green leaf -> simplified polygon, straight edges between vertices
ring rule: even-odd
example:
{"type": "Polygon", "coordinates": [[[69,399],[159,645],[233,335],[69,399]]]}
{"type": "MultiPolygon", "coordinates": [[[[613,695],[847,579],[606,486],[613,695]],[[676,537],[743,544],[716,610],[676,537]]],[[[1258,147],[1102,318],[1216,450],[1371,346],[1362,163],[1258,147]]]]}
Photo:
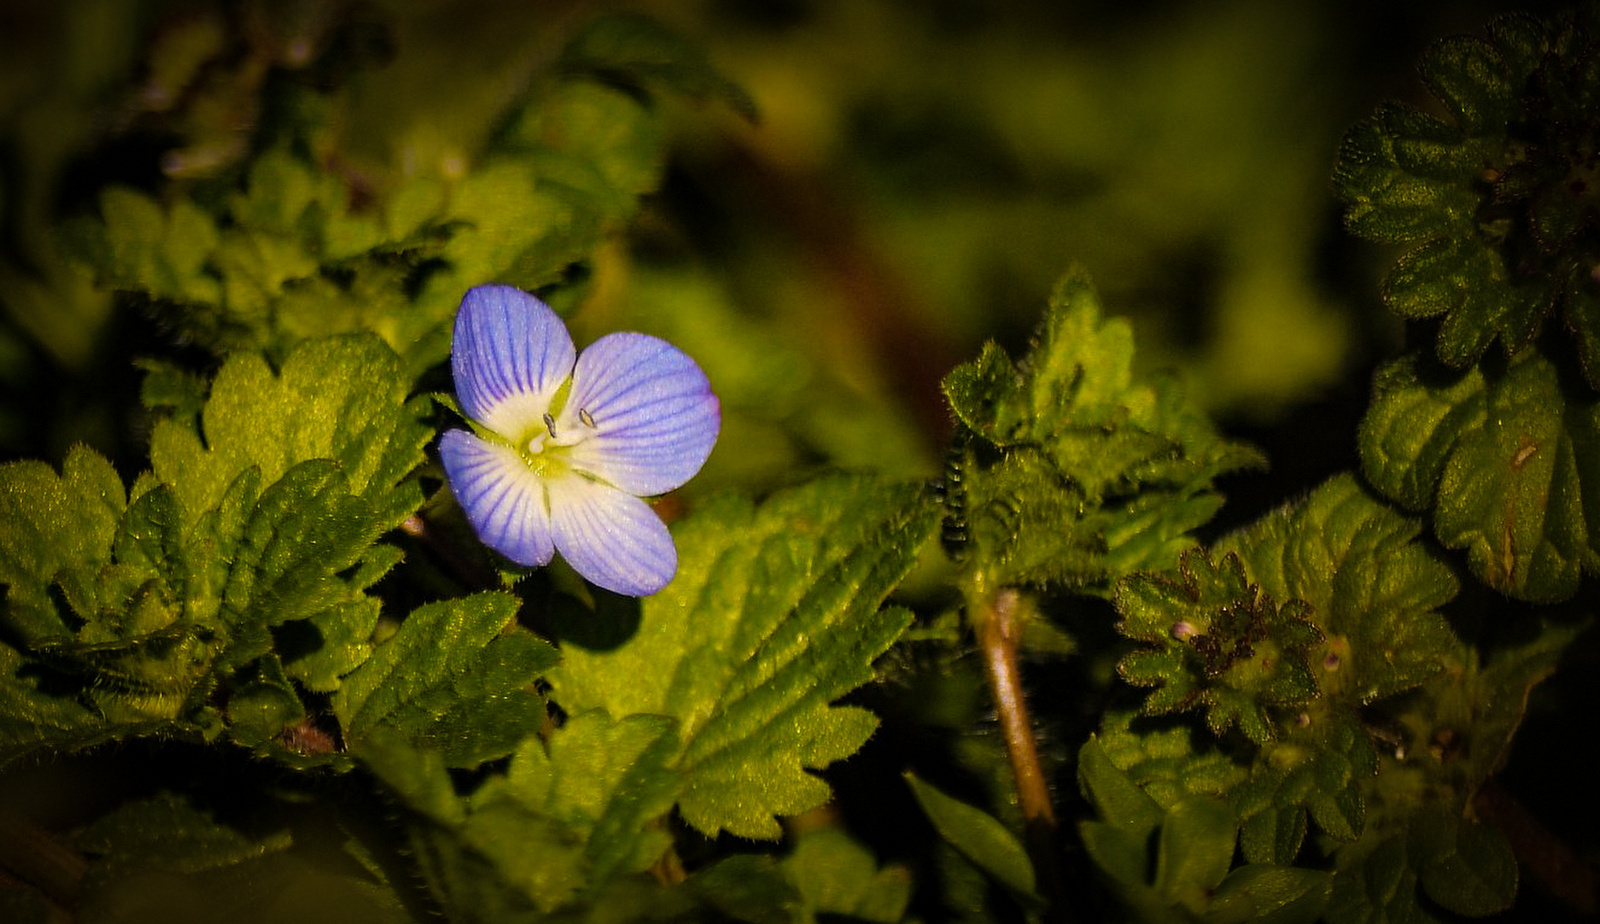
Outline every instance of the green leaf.
{"type": "Polygon", "coordinates": [[[142,481],[132,508],[126,508],[122,482],[106,460],[82,446],[70,450],[60,475],[37,461],[0,465],[0,582],[5,588],[4,620],[8,641],[0,644],[0,764],[42,747],[76,749],[119,735],[154,731],[177,717],[205,666],[199,643],[177,620],[179,605],[176,565],[167,559],[173,539],[170,495],[142,481]]]}
{"type": "Polygon", "coordinates": [[[1457,378],[1438,380],[1422,375],[1414,360],[1399,360],[1379,374],[1372,405],[1361,431],[1363,466],[1377,488],[1414,509],[1432,508],[1435,532],[1446,547],[1467,550],[1469,563],[1476,577],[1509,596],[1536,602],[1560,601],[1575,593],[1583,573],[1600,567],[1600,548],[1591,536],[1590,523],[1600,518],[1600,487],[1584,476],[1600,467],[1600,403],[1590,392],[1564,380],[1555,365],[1540,351],[1528,351],[1514,358],[1503,370],[1476,367],[1457,378]]]}
{"type": "Polygon", "coordinates": [[[1417,539],[1422,525],[1374,499],[1352,475],[1338,475],[1318,488],[1303,501],[1217,543],[1216,551],[1237,553],[1264,592],[1308,602],[1311,618],[1326,636],[1317,667],[1317,681],[1326,696],[1351,703],[1367,703],[1413,687],[1435,674],[1458,645],[1455,636],[1437,610],[1454,597],[1458,586],[1448,567],[1417,539]]]}
{"type": "Polygon", "coordinates": [[[1229,554],[1218,564],[1202,549],[1191,549],[1182,555],[1179,580],[1139,573],[1118,583],[1114,600],[1121,618],[1120,632],[1149,646],[1129,653],[1117,665],[1122,678],[1135,685],[1160,687],[1145,703],[1148,715],[1204,707],[1209,727],[1218,735],[1234,725],[1258,745],[1278,737],[1273,710],[1305,703],[1321,694],[1307,654],[1324,636],[1310,618],[1310,604],[1294,598],[1280,604],[1247,579],[1238,556],[1229,554]]]}
{"type": "Polygon", "coordinates": [[[372,655],[344,680],[332,703],[351,749],[358,751],[367,737],[398,735],[417,746],[439,750],[448,766],[469,767],[510,753],[524,738],[537,732],[545,717],[543,702],[530,685],[558,659],[553,647],[514,624],[519,602],[509,595],[490,593],[425,605],[413,611],[372,655]]]}
{"type": "Polygon", "coordinates": [[[135,364],[144,374],[141,386],[141,402],[150,410],[168,411],[172,416],[189,420],[199,413],[204,404],[210,384],[204,376],[176,365],[155,359],[146,358],[135,360],[135,364]]]}
{"type": "Polygon", "coordinates": [[[1419,883],[1428,897],[1450,911],[1469,916],[1484,916],[1506,910],[1514,903],[1518,884],[1518,863],[1510,845],[1497,828],[1463,819],[1447,810],[1426,811],[1408,826],[1409,849],[1419,869],[1419,883]]]}
{"type": "Polygon", "coordinates": [[[1333,882],[1333,891],[1324,917],[1331,924],[1380,924],[1384,922],[1430,922],[1438,919],[1423,908],[1417,892],[1417,872],[1409,861],[1404,832],[1375,837],[1375,843],[1357,845],[1356,849],[1341,851],[1333,882]]]}
{"type": "Polygon", "coordinates": [[[755,118],[757,108],[749,95],[718,72],[710,63],[702,47],[645,16],[633,13],[616,13],[598,18],[573,38],[564,51],[562,62],[567,69],[588,72],[614,81],[619,79],[660,84],[668,89],[694,97],[711,98],[730,106],[750,120],[755,118]]]}
{"type": "Polygon", "coordinates": [[[1333,874],[1327,871],[1260,864],[1251,864],[1234,869],[1214,891],[1207,906],[1206,920],[1212,922],[1255,922],[1259,924],[1307,924],[1318,919],[1331,897],[1333,874]]]}
{"type": "Polygon", "coordinates": [[[1243,846],[1250,861],[1288,864],[1298,855],[1306,830],[1307,813],[1323,832],[1339,841],[1352,841],[1364,831],[1368,804],[1365,788],[1378,768],[1377,754],[1366,732],[1347,709],[1329,708],[1301,712],[1305,724],[1295,723],[1282,740],[1264,748],[1250,767],[1249,778],[1226,795],[1243,821],[1243,846]]]}
{"type": "Polygon", "coordinates": [[[412,834],[432,891],[452,916],[499,920],[606,901],[606,896],[660,859],[672,842],[661,820],[670,810],[683,779],[666,766],[678,750],[673,720],[659,716],[637,715],[615,720],[596,710],[572,716],[545,741],[535,734],[523,737],[504,774],[490,775],[470,797],[457,795],[438,750],[417,750],[384,728],[377,731],[358,751],[382,780],[421,816],[411,820],[412,834]]]}
{"type": "Polygon", "coordinates": [[[573,885],[596,891],[619,875],[644,872],[670,847],[670,837],[658,822],[671,808],[682,779],[666,767],[678,747],[672,720],[661,717],[637,715],[615,720],[596,711],[574,716],[545,744],[534,737],[526,740],[513,758],[507,777],[492,782],[473,797],[466,830],[470,842],[509,874],[510,880],[539,878],[538,866],[570,866],[574,877],[553,887],[529,891],[536,904],[553,908],[576,895],[573,885]],[[557,833],[571,859],[558,859],[549,852],[531,855],[519,838],[504,840],[491,834],[499,829],[482,827],[482,820],[509,807],[538,816],[557,833]]]}
{"type": "Polygon", "coordinates": [[[441,311],[400,311],[408,306],[407,275],[439,252],[440,229],[422,224],[419,209],[438,219],[444,197],[438,185],[419,178],[405,185],[406,192],[375,208],[352,208],[352,178],[337,168],[313,164],[281,144],[267,148],[248,167],[242,187],[225,196],[170,193],[165,208],[140,192],[113,186],[102,193],[100,221],[80,225],[69,239],[109,287],[146,294],[158,312],[188,338],[219,353],[259,350],[280,356],[308,338],[359,331],[378,333],[398,349],[412,349],[427,330],[448,320],[441,311]]]}
{"type": "Polygon", "coordinates": [[[184,303],[211,304],[221,299],[221,288],[216,278],[205,272],[205,265],[219,244],[220,236],[214,220],[187,198],[179,197],[165,210],[150,196],[127,187],[109,186],[99,194],[103,225],[83,229],[83,243],[99,274],[101,283],[112,288],[145,291],[158,298],[184,303]]]}
{"type": "MultiPolygon", "coordinates": [[[[1160,687],[1147,701],[1146,712],[1175,711],[1204,705],[1213,731],[1236,724],[1261,750],[1248,759],[1245,779],[1220,775],[1213,791],[1227,798],[1241,820],[1241,843],[1250,861],[1288,864],[1298,855],[1310,818],[1328,835],[1347,842],[1362,833],[1366,815],[1365,785],[1377,766],[1376,752],[1359,721],[1359,708],[1429,682],[1460,654],[1460,643],[1437,611],[1457,590],[1449,570],[1416,540],[1421,525],[1375,500],[1351,476],[1337,476],[1298,503],[1218,542],[1210,556],[1194,549],[1182,561],[1181,579],[1137,574],[1119,583],[1116,596],[1123,632],[1148,646],[1126,655],[1119,667],[1127,680],[1160,687]]],[[[1166,805],[1193,784],[1161,781],[1187,771],[1188,749],[1179,749],[1158,776],[1152,761],[1134,777],[1142,789],[1161,784],[1166,805]]],[[[1139,767],[1136,751],[1117,758],[1119,768],[1139,767]]]]}
{"type": "Polygon", "coordinates": [[[8,630],[27,643],[66,636],[69,631],[70,614],[60,612],[50,595],[50,587],[64,569],[96,567],[107,562],[126,507],[126,493],[121,480],[108,461],[85,446],[74,446],[68,453],[60,475],[44,463],[29,461],[0,464],[0,521],[7,525],[0,533],[0,584],[6,588],[4,618],[8,630]]]}
{"type": "Polygon", "coordinates": [[[783,870],[795,885],[804,903],[805,920],[814,920],[823,915],[841,915],[860,921],[895,924],[903,919],[911,898],[912,882],[909,870],[897,864],[880,868],[871,853],[842,830],[825,827],[799,836],[792,853],[781,863],[783,870]]]}
{"type": "Polygon", "coordinates": [[[185,924],[225,919],[250,924],[289,920],[311,922],[347,921],[368,924],[397,924],[407,920],[398,897],[385,884],[356,871],[345,871],[322,856],[304,856],[292,850],[288,830],[275,830],[258,839],[226,825],[171,794],[126,803],[75,836],[75,846],[93,858],[78,890],[73,919],[90,922],[157,920],[185,924]]]}
{"type": "Polygon", "coordinates": [[[305,709],[277,658],[270,656],[260,659],[257,676],[240,683],[228,698],[228,713],[231,735],[243,744],[259,747],[282,734],[284,730],[305,719],[305,709]]]}
{"type": "Polygon", "coordinates": [[[1236,831],[1235,816],[1226,803],[1211,796],[1190,794],[1157,815],[1157,823],[1144,832],[1138,832],[1101,811],[1102,821],[1080,822],[1086,850],[1100,870],[1110,876],[1124,904],[1139,920],[1158,921],[1170,920],[1308,922],[1316,919],[1328,902],[1333,878],[1329,872],[1255,863],[1232,869],[1236,831]],[[1154,866],[1151,870],[1150,833],[1155,832],[1154,866]]]}
{"type": "Polygon", "coordinates": [[[684,889],[693,894],[705,905],[725,917],[754,924],[794,924],[797,909],[803,905],[804,897],[784,868],[765,855],[735,854],[695,873],[684,882],[684,889]]]}
{"type": "Polygon", "coordinates": [[[350,605],[361,601],[361,591],[347,583],[339,573],[356,567],[385,529],[384,516],[374,511],[365,498],[352,494],[342,470],[331,460],[314,459],[297,464],[262,492],[238,536],[238,546],[220,552],[232,552],[217,619],[226,632],[225,664],[237,668],[268,652],[275,644],[269,629],[291,621],[311,619],[332,611],[347,614],[360,611],[350,605]]]}
{"type": "Polygon", "coordinates": [[[1260,463],[1257,453],[1224,440],[1170,380],[1135,381],[1131,327],[1121,320],[1101,321],[1098,301],[1087,280],[1077,272],[1064,279],[1053,296],[1032,352],[1015,365],[998,346],[988,344],[977,360],[954,369],[943,382],[944,392],[966,435],[958,439],[946,483],[952,534],[966,538],[975,567],[1000,584],[1062,582],[1103,586],[1135,569],[1167,567],[1190,542],[1185,534],[1208,519],[1221,504],[1210,483],[1221,473],[1260,463]]]}
{"type": "Polygon", "coordinates": [[[685,820],[700,830],[771,840],[781,833],[773,815],[792,815],[827,801],[829,788],[804,768],[819,768],[855,752],[876,727],[876,719],[862,708],[827,704],[873,678],[872,663],[910,623],[908,612],[877,607],[908,571],[936,526],[936,510],[921,488],[860,477],[832,477],[775,495],[758,508],[739,498],[724,498],[699,510],[678,526],[679,573],[664,591],[644,600],[632,633],[604,646],[581,643],[595,628],[581,625],[563,633],[563,663],[549,675],[554,699],[571,714],[597,708],[615,717],[649,713],[678,719],[681,748],[672,765],[686,780],[679,806],[685,820]]]}
{"type": "Polygon", "coordinates": [[[1457,36],[1438,41],[1425,55],[1419,69],[1428,88],[1444,109],[1443,119],[1390,103],[1345,136],[1334,173],[1335,187],[1346,206],[1346,224],[1353,233],[1376,240],[1411,244],[1384,281],[1385,301],[1405,317],[1445,316],[1437,338],[1438,357],[1451,367],[1464,368],[1476,363],[1496,338],[1512,356],[1533,342],[1548,318],[1565,309],[1565,326],[1578,342],[1589,387],[1600,387],[1596,315],[1571,294],[1593,289],[1586,277],[1600,255],[1600,223],[1593,205],[1592,137],[1600,124],[1595,105],[1600,97],[1590,76],[1597,44],[1581,13],[1569,13],[1547,25],[1524,15],[1502,17],[1489,26],[1487,38],[1457,36]]]}
{"type": "Polygon", "coordinates": [[[446,288],[455,303],[466,288],[484,280],[496,280],[532,289],[556,282],[569,264],[585,256],[600,238],[599,214],[580,211],[559,189],[540,186],[537,177],[522,160],[495,159],[468,175],[451,193],[448,215],[464,225],[454,232],[444,248],[444,255],[453,265],[453,272],[431,284],[446,288]]]}
{"type": "Polygon", "coordinates": [[[1372,921],[1440,921],[1439,907],[1459,915],[1484,916],[1507,910],[1515,900],[1519,869],[1510,847],[1497,829],[1462,819],[1458,810],[1436,805],[1406,817],[1402,830],[1366,839],[1337,853],[1333,895],[1325,917],[1332,924],[1354,924],[1372,921]]]}
{"type": "Polygon", "coordinates": [[[290,846],[289,832],[277,832],[259,841],[217,821],[207,812],[195,808],[179,796],[164,792],[151,798],[127,802],[78,833],[72,841],[77,849],[98,857],[97,877],[126,867],[151,867],[178,872],[194,872],[239,863],[290,846]]]}
{"type": "MultiPolygon", "coordinates": [[[[1222,796],[1246,779],[1247,770],[1221,749],[1216,738],[1187,722],[1180,722],[1168,717],[1149,718],[1134,710],[1113,709],[1106,713],[1094,740],[1115,772],[1124,773],[1129,781],[1164,810],[1195,794],[1222,796]]],[[[1131,809],[1129,793],[1108,806],[1107,818],[1120,818],[1110,812],[1131,809]]],[[[1137,829],[1149,833],[1159,821],[1140,810],[1137,829]]],[[[1103,796],[1086,788],[1085,793],[1095,800],[1103,796]]]]}
{"type": "Polygon", "coordinates": [[[1026,850],[1018,838],[994,817],[973,806],[955,799],[908,772],[904,775],[919,804],[941,837],[975,865],[1019,897],[1036,902],[1034,868],[1026,850]]]}
{"type": "Polygon", "coordinates": [[[351,492],[371,505],[382,528],[392,528],[422,502],[417,486],[400,480],[422,461],[422,446],[431,434],[418,420],[426,403],[406,401],[409,385],[393,352],[372,336],[350,336],[311,341],[290,353],[276,374],[260,356],[240,353],[230,357],[216,377],[197,426],[189,420],[160,420],[152,434],[151,461],[156,476],[176,489],[187,533],[203,513],[216,507],[244,469],[259,468],[263,484],[271,485],[296,464],[318,458],[336,463],[351,492]]]}
{"type": "Polygon", "coordinates": [[[1222,881],[1231,865],[1237,829],[1233,813],[1224,802],[1208,797],[1191,797],[1167,809],[1157,840],[1154,887],[1173,903],[1197,909],[1204,906],[1210,894],[1222,881]]]}
{"type": "Polygon", "coordinates": [[[512,128],[507,144],[526,145],[537,166],[539,182],[559,192],[571,192],[573,205],[599,209],[606,223],[628,220],[636,211],[640,197],[658,188],[665,166],[664,130],[660,117],[648,101],[610,86],[588,81],[562,81],[524,110],[521,120],[512,128]]]}
{"type": "Polygon", "coordinates": [[[1141,838],[1155,830],[1164,815],[1164,808],[1133,782],[1129,774],[1114,763],[1098,736],[1092,737],[1080,748],[1077,771],[1080,790],[1092,804],[1099,815],[1113,825],[1141,838]]]}
{"type": "MultiPolygon", "coordinates": [[[[1240,831],[1240,848],[1245,859],[1253,863],[1287,866],[1292,863],[1300,851],[1308,830],[1307,813],[1301,804],[1276,804],[1290,801],[1277,799],[1278,792],[1273,790],[1264,801],[1266,805],[1246,805],[1253,813],[1243,818],[1240,831]]],[[[1235,798],[1236,811],[1243,800],[1235,798]]],[[[1358,828],[1363,819],[1358,817],[1354,826],[1358,828]]]]}

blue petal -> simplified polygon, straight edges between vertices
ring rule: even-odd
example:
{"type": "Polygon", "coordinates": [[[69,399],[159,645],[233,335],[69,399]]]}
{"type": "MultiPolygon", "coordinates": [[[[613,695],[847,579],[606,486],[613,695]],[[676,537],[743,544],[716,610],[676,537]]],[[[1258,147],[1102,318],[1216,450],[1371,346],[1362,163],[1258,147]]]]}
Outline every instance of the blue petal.
{"type": "Polygon", "coordinates": [[[612,333],[589,345],[577,361],[570,394],[562,414],[564,425],[593,427],[593,434],[570,450],[570,464],[634,495],[658,495],[682,485],[701,468],[714,446],[720,427],[720,405],[703,371],[686,354],[661,339],[638,333],[612,333]]]}
{"type": "Polygon", "coordinates": [[[620,490],[571,474],[550,485],[549,498],[556,549],[579,574],[598,586],[624,595],[643,596],[655,593],[670,581],[678,568],[676,550],[666,526],[644,501],[620,490]]]}
{"type": "Polygon", "coordinates": [[[452,348],[452,369],[460,405],[467,415],[497,433],[515,439],[539,425],[553,395],[573,370],[576,351],[561,319],[540,300],[515,287],[504,285],[479,285],[466,292],[455,320],[452,348]]]}
{"type": "Polygon", "coordinates": [[[514,448],[485,441],[465,430],[449,430],[441,437],[439,452],[450,486],[473,528],[483,543],[516,563],[527,566],[542,566],[550,561],[553,551],[552,531],[545,484],[514,448]]]}

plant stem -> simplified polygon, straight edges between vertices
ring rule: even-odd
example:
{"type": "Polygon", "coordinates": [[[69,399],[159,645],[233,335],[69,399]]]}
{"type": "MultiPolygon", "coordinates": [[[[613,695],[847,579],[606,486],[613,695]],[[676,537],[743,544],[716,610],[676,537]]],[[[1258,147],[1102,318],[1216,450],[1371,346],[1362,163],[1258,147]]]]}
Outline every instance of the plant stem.
{"type": "Polygon", "coordinates": [[[1056,844],[1057,825],[1048,782],[1041,764],[1020,675],[1017,654],[1020,639],[1019,608],[1022,599],[1017,589],[1001,588],[991,594],[983,593],[980,579],[973,620],[1001,730],[1005,740],[1023,816],[1027,849],[1033,864],[1038,890],[1049,901],[1048,919],[1059,923],[1069,920],[1056,844]]]}
{"type": "Polygon", "coordinates": [[[1477,792],[1472,805],[1482,820],[1499,828],[1511,845],[1524,872],[1541,883],[1553,894],[1584,916],[1593,916],[1600,907],[1600,877],[1595,868],[1494,781],[1490,780],[1477,792]]]}
{"type": "Polygon", "coordinates": [[[22,881],[34,886],[59,908],[69,909],[73,906],[79,884],[88,867],[87,860],[29,818],[5,808],[0,808],[0,869],[9,871],[22,881]]]}

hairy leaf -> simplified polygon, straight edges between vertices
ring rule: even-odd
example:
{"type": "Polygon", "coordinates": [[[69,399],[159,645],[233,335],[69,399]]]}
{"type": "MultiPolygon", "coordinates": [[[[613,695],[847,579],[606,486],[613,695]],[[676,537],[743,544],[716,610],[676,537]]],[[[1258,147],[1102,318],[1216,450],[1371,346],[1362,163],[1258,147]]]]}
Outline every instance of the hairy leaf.
{"type": "Polygon", "coordinates": [[[1309,617],[1327,637],[1317,654],[1317,681],[1327,698],[1361,705],[1413,687],[1437,673],[1459,643],[1437,610],[1454,596],[1458,586],[1448,567],[1417,539],[1422,525],[1372,498],[1353,476],[1340,475],[1321,485],[1304,500],[1218,542],[1215,552],[1237,554],[1263,591],[1288,599],[1304,600],[1310,607],[1309,617]]]}
{"type": "Polygon", "coordinates": [[[150,798],[129,801],[75,835],[73,845],[92,858],[75,895],[74,919],[88,922],[144,920],[195,922],[216,920],[219,915],[245,924],[291,920],[313,922],[333,920],[328,909],[338,909],[338,921],[396,924],[407,920],[398,897],[381,878],[293,850],[289,829],[270,830],[262,836],[232,827],[174,795],[163,793],[150,798]]]}
{"type": "Polygon", "coordinates": [[[429,885],[444,907],[459,917],[500,920],[605,901],[609,892],[660,859],[671,839],[659,821],[671,808],[683,778],[666,766],[678,749],[674,721],[662,716],[635,715],[617,719],[593,711],[574,715],[545,741],[535,734],[523,738],[503,775],[492,775],[470,797],[457,794],[438,751],[417,750],[381,728],[365,744],[360,753],[391,788],[420,815],[412,823],[412,833],[429,885]]]}
{"type": "Polygon", "coordinates": [[[1154,825],[1154,869],[1150,868],[1150,833],[1127,828],[1101,810],[1101,820],[1079,822],[1088,855],[1113,884],[1126,906],[1141,920],[1260,920],[1276,922],[1312,922],[1328,903],[1333,878],[1328,872],[1257,863],[1230,869],[1236,832],[1234,814],[1226,804],[1210,796],[1190,795],[1157,814],[1154,825]]]}
{"type": "Polygon", "coordinates": [[[1219,735],[1234,725],[1258,745],[1278,737],[1272,711],[1310,701],[1320,693],[1307,653],[1323,639],[1304,600],[1290,599],[1280,604],[1247,579],[1238,557],[1231,554],[1216,563],[1201,549],[1185,551],[1180,564],[1181,579],[1136,574],[1119,583],[1115,595],[1122,633],[1149,646],[1127,654],[1117,665],[1120,675],[1134,685],[1159,687],[1145,703],[1148,714],[1204,708],[1209,726],[1219,735]]]}
{"type": "Polygon", "coordinates": [[[416,745],[439,750],[448,766],[469,767],[508,754],[525,738],[537,732],[545,717],[543,702],[531,687],[534,680],[557,661],[557,654],[549,644],[514,624],[519,601],[505,594],[482,594],[421,606],[408,615],[396,632],[347,678],[333,698],[333,708],[353,749],[359,750],[363,740],[375,735],[398,736],[416,745]]]}
{"type": "Polygon", "coordinates": [[[328,692],[367,657],[379,607],[365,591],[399,560],[397,550],[374,543],[421,502],[417,486],[401,481],[419,462],[425,437],[393,354],[373,338],[345,338],[311,343],[289,355],[279,376],[254,355],[237,355],[224,366],[199,412],[161,419],[153,436],[153,472],[142,475],[127,496],[107,463],[85,450],[72,451],[60,477],[33,462],[0,471],[0,499],[8,525],[0,542],[0,576],[5,580],[10,634],[22,647],[7,650],[8,756],[41,746],[73,748],[111,737],[159,731],[209,739],[236,721],[238,741],[289,755],[272,742],[307,722],[298,691],[328,692]]]}
{"type": "Polygon", "coordinates": [[[76,446],[69,451],[59,475],[47,464],[31,461],[0,464],[0,521],[7,525],[0,533],[0,582],[6,590],[4,617],[8,631],[26,643],[60,637],[69,633],[71,614],[61,612],[51,598],[50,587],[65,568],[94,568],[110,560],[112,544],[126,509],[126,490],[109,461],[86,447],[76,446]]]}
{"type": "Polygon", "coordinates": [[[1391,103],[1346,134],[1335,170],[1335,186],[1346,206],[1346,224],[1353,233],[1375,240],[1409,245],[1385,280],[1383,296],[1393,310],[1408,318],[1441,316],[1436,351],[1445,364],[1461,369],[1477,361],[1496,338],[1511,356],[1531,343],[1547,318],[1559,312],[1576,341],[1590,387],[1600,386],[1600,312],[1590,270],[1600,259],[1600,229],[1594,197],[1593,138],[1599,125],[1593,66],[1600,36],[1593,10],[1583,10],[1546,24],[1524,15],[1505,16],[1491,23],[1485,38],[1460,36],[1439,40],[1424,57],[1420,69],[1425,84],[1444,109],[1443,118],[1391,103]]]}
{"type": "Polygon", "coordinates": [[[1459,915],[1484,916],[1509,909],[1515,900],[1518,882],[1518,863],[1511,847],[1498,828],[1463,819],[1448,810],[1427,811],[1409,828],[1410,850],[1418,861],[1420,886],[1430,899],[1459,915]]]}
{"type": "Polygon", "coordinates": [[[263,484],[271,485],[297,463],[316,458],[336,462],[351,492],[371,504],[387,529],[420,505],[420,494],[414,485],[396,483],[422,460],[421,447],[430,434],[417,420],[427,405],[405,401],[409,385],[394,354],[370,335],[315,340],[290,354],[276,373],[261,356],[241,353],[230,358],[216,377],[198,423],[174,418],[159,421],[152,435],[151,460],[156,477],[175,487],[187,529],[206,511],[217,507],[232,483],[247,467],[259,468],[263,484]]]}
{"type": "Polygon", "coordinates": [[[6,642],[0,643],[0,764],[42,747],[77,749],[120,734],[149,733],[178,718],[204,670],[207,649],[182,620],[181,563],[175,560],[176,524],[170,494],[142,481],[143,493],[128,508],[122,483],[108,462],[87,448],[74,447],[59,474],[37,461],[0,465],[0,585],[4,586],[6,642]]]}
{"type": "Polygon", "coordinates": [[[290,846],[289,832],[280,830],[264,841],[246,836],[243,832],[217,822],[209,813],[195,808],[179,796],[164,792],[148,799],[129,801],[75,835],[73,845],[100,858],[102,875],[107,867],[148,866],[179,872],[193,872],[236,863],[290,846]]]}
{"type": "Polygon", "coordinates": [[[1339,852],[1333,892],[1326,919],[1332,924],[1390,920],[1441,921],[1434,908],[1438,906],[1461,915],[1483,916],[1507,909],[1515,899],[1518,880],[1517,860],[1498,829],[1461,819],[1451,810],[1436,807],[1408,820],[1404,830],[1370,838],[1339,852]]]}
{"type": "Polygon", "coordinates": [[[1101,321],[1097,297],[1081,274],[1066,277],[1054,295],[1033,349],[1024,360],[1014,364],[997,345],[987,344],[979,358],[950,372],[943,389],[967,437],[958,442],[947,476],[948,538],[996,583],[1066,582],[1105,589],[1113,579],[1134,569],[1167,567],[1189,542],[1185,534],[1208,519],[1221,504],[1210,483],[1221,473],[1260,463],[1257,453],[1224,440],[1170,380],[1139,382],[1133,376],[1131,328],[1121,320],[1101,321]]]}
{"type": "Polygon", "coordinates": [[[1600,470],[1600,401],[1580,385],[1566,380],[1544,352],[1531,350],[1518,355],[1502,368],[1474,367],[1458,377],[1434,378],[1421,373],[1414,359],[1399,360],[1379,372],[1372,405],[1360,431],[1364,469],[1377,488],[1412,509],[1432,511],[1435,532],[1446,547],[1465,549],[1474,575],[1512,598],[1551,603],[1572,596],[1583,574],[1600,568],[1600,542],[1590,532],[1591,523],[1600,522],[1600,484],[1589,474],[1600,470]]]}
{"type": "Polygon", "coordinates": [[[862,708],[828,703],[873,678],[872,663],[908,625],[909,613],[878,606],[905,574],[935,527],[936,511],[923,490],[868,478],[834,477],[781,493],[757,507],[733,497],[708,505],[680,525],[675,537],[681,554],[678,574],[664,591],[644,601],[632,636],[609,648],[584,647],[569,637],[563,644],[563,664],[550,674],[555,700],[570,713],[599,708],[618,718],[641,713],[677,718],[682,748],[671,764],[686,779],[679,807],[686,821],[708,834],[723,829],[745,837],[776,838],[780,831],[772,816],[795,814],[826,801],[829,787],[804,768],[819,768],[855,752],[876,727],[876,719],[862,708]]]}

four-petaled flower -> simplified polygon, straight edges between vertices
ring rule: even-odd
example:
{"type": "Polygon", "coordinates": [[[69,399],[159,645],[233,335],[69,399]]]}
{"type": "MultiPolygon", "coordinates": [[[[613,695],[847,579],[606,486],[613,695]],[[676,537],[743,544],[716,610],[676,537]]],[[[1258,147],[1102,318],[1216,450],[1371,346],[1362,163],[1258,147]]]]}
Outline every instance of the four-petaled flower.
{"type": "Polygon", "coordinates": [[[449,483],[482,542],[525,567],[545,565],[556,551],[583,577],[602,588],[633,596],[652,594],[670,582],[678,564],[668,528],[641,498],[680,487],[702,467],[720,429],[720,406],[703,371],[686,354],[661,339],[638,333],[615,333],[599,338],[579,356],[560,318],[540,300],[510,285],[480,285],[466,292],[455,322],[451,364],[460,404],[477,433],[451,429],[442,436],[439,451],[449,483]]]}

